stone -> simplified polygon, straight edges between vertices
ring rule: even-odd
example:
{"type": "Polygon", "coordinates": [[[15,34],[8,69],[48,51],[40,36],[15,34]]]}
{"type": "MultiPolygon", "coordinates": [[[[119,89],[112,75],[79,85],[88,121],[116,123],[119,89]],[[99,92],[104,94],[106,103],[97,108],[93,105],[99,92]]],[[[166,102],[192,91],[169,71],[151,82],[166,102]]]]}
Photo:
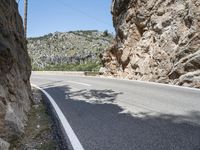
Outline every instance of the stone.
{"type": "Polygon", "coordinates": [[[19,116],[18,116],[16,112],[17,112],[17,109],[14,110],[15,107],[12,107],[10,103],[8,103],[7,106],[7,111],[5,117],[5,121],[7,133],[7,136],[11,137],[16,135],[14,134],[22,135],[24,132],[24,125],[22,121],[19,116]]]}
{"type": "Polygon", "coordinates": [[[181,0],[177,1],[171,0],[160,1],[154,0],[144,0],[140,1],[132,0],[112,0],[112,8],[113,22],[116,32],[116,37],[111,48],[106,50],[102,56],[102,63],[107,69],[106,75],[112,75],[121,78],[129,77],[131,79],[157,82],[181,85],[185,86],[187,81],[187,86],[195,87],[199,87],[200,82],[198,73],[200,70],[200,0],[181,0]],[[119,64],[115,66],[115,69],[112,64],[115,60],[119,64]]]}
{"type": "Polygon", "coordinates": [[[102,67],[99,69],[99,73],[102,74],[106,73],[107,71],[108,70],[104,67],[102,67]]]}
{"type": "Polygon", "coordinates": [[[182,85],[186,85],[187,83],[187,86],[192,87],[200,88],[200,71],[193,71],[195,72],[190,72],[186,74],[182,75],[176,83],[177,84],[182,85]]]}
{"type": "Polygon", "coordinates": [[[0,137],[0,150],[9,150],[10,144],[2,139],[0,137]]]}
{"type": "Polygon", "coordinates": [[[31,89],[30,82],[31,66],[30,59],[28,55],[26,43],[27,43],[26,39],[24,36],[23,23],[18,11],[18,6],[15,0],[1,0],[0,5],[0,137],[4,147],[3,148],[4,150],[8,149],[9,145],[5,141],[9,142],[15,139],[23,134],[27,119],[27,114],[30,108],[31,100],[31,89]]]}

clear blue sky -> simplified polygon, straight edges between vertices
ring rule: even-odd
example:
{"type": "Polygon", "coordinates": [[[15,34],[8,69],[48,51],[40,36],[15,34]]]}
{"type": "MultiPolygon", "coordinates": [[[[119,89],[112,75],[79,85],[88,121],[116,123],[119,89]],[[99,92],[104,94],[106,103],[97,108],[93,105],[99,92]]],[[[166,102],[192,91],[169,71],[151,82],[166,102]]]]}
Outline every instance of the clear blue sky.
{"type": "MultiPolygon", "coordinates": [[[[107,30],[110,32],[115,32],[112,23],[112,17],[110,12],[111,6],[111,0],[29,0],[28,13],[28,37],[32,37],[39,36],[50,33],[50,32],[61,31],[87,30],[91,30],[96,29],[102,31],[107,30]]],[[[23,16],[23,0],[20,0],[19,5],[19,9],[22,16],[23,16]]]]}

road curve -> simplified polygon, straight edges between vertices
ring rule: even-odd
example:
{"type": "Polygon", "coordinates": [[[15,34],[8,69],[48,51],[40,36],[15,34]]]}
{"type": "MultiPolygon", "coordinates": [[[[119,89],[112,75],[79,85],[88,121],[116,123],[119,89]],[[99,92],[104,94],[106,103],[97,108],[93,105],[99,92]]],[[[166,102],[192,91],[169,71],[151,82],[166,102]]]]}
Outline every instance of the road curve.
{"type": "Polygon", "coordinates": [[[133,81],[108,79],[89,77],[83,77],[51,74],[33,73],[31,77],[31,82],[43,89],[52,97],[68,121],[79,140],[85,150],[200,150],[200,90],[157,84],[133,81]]]}

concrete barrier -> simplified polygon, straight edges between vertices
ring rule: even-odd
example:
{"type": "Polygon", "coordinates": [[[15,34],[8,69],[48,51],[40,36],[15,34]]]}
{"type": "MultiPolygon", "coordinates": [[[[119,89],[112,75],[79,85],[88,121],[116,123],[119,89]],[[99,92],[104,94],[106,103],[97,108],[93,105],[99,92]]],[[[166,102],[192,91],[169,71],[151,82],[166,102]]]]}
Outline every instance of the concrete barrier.
{"type": "Polygon", "coordinates": [[[81,72],[80,70],[80,72],[76,71],[32,71],[32,74],[38,74],[36,75],[41,74],[45,74],[58,75],[62,75],[77,76],[85,76],[85,72],[81,72]]]}
{"type": "Polygon", "coordinates": [[[43,74],[58,75],[62,75],[77,76],[95,76],[99,75],[99,72],[84,71],[32,71],[32,74],[43,74]]]}

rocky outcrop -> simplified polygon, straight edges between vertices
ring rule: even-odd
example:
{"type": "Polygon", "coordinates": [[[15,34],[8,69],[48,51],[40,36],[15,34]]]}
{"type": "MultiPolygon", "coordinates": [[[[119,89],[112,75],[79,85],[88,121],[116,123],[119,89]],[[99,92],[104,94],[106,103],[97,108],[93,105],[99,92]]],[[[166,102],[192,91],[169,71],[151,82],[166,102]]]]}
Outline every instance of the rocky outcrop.
{"type": "Polygon", "coordinates": [[[30,59],[29,59],[26,46],[26,40],[24,37],[23,27],[21,17],[19,16],[17,4],[15,0],[1,0],[0,5],[0,149],[7,149],[10,145],[6,142],[9,142],[20,136],[24,132],[24,128],[27,117],[26,113],[29,111],[31,94],[29,79],[31,71],[30,59]]]}
{"type": "Polygon", "coordinates": [[[104,49],[108,48],[108,47],[113,39],[113,36],[105,31],[106,32],[102,32],[94,30],[89,30],[87,31],[77,31],[63,32],[59,32],[51,33],[47,35],[41,37],[31,38],[28,39],[28,51],[31,58],[32,59],[32,63],[33,69],[42,69],[51,65],[55,65],[76,64],[85,64],[89,62],[100,62],[99,55],[104,49]]]}
{"type": "Polygon", "coordinates": [[[113,21],[116,33],[115,43],[102,55],[102,60],[106,69],[105,74],[120,77],[132,79],[168,83],[194,87],[200,87],[200,0],[113,0],[112,9],[113,21]]]}
{"type": "Polygon", "coordinates": [[[3,150],[9,150],[10,144],[2,139],[0,137],[0,149],[3,150]]]}

